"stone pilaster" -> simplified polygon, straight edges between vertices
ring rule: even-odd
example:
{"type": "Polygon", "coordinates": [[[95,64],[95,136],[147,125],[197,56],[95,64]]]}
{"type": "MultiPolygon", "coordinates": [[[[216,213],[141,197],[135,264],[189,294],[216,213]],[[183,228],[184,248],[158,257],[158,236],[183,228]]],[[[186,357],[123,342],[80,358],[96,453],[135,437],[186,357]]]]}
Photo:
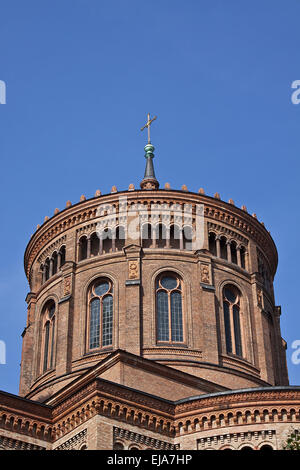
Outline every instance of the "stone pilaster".
{"type": "Polygon", "coordinates": [[[219,362],[218,345],[219,344],[218,337],[218,327],[216,319],[215,294],[215,289],[213,282],[211,260],[210,256],[205,253],[205,250],[200,250],[197,252],[198,262],[198,272],[200,288],[200,303],[203,321],[201,326],[202,334],[202,341],[203,359],[205,362],[205,356],[209,358],[210,362],[217,363],[219,362]]]}
{"type": "Polygon", "coordinates": [[[28,303],[27,323],[22,334],[23,341],[22,348],[21,368],[20,375],[19,395],[24,396],[29,392],[32,381],[32,352],[34,348],[34,328],[35,318],[36,298],[36,294],[32,293],[28,293],[26,299],[27,305],[28,303]]]}
{"type": "Polygon", "coordinates": [[[56,376],[62,375],[71,371],[72,334],[73,318],[73,300],[74,278],[74,274],[75,264],[72,262],[66,262],[62,268],[62,276],[61,297],[58,303],[57,328],[56,345],[56,376]]]}
{"type": "Polygon", "coordinates": [[[253,342],[256,366],[260,369],[261,379],[269,383],[268,377],[269,377],[265,343],[264,340],[263,315],[264,303],[263,289],[257,274],[253,274],[252,277],[253,306],[254,322],[255,326],[254,330],[255,338],[253,338],[253,342]]]}
{"type": "Polygon", "coordinates": [[[125,348],[127,351],[137,355],[141,355],[141,274],[141,246],[132,244],[126,246],[124,249],[127,261],[127,278],[125,283],[126,289],[126,302],[125,325],[125,348]]]}

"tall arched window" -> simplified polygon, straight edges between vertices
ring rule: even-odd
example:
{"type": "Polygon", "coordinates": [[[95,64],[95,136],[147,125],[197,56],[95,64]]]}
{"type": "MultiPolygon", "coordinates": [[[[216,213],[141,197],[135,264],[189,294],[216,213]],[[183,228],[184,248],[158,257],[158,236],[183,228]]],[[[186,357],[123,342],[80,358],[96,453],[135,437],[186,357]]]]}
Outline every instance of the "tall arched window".
{"type": "Polygon", "coordinates": [[[241,297],[240,293],[236,287],[231,285],[226,285],[223,290],[223,299],[224,319],[225,331],[226,349],[227,353],[231,353],[242,357],[243,353],[242,346],[241,323],[240,302],[241,297]]]}
{"type": "Polygon", "coordinates": [[[192,241],[193,243],[193,228],[190,226],[185,226],[184,225],[182,234],[183,238],[183,248],[187,250],[192,250],[193,248],[192,241]]]}
{"type": "Polygon", "coordinates": [[[211,232],[209,234],[209,251],[215,256],[217,256],[216,241],[216,237],[215,233],[211,232]]]}
{"type": "Polygon", "coordinates": [[[101,348],[103,347],[112,345],[113,319],[113,286],[110,280],[106,279],[102,279],[95,282],[90,289],[88,302],[89,308],[89,340],[88,345],[89,349],[101,348]]]}
{"type": "Polygon", "coordinates": [[[170,247],[176,249],[180,249],[180,242],[182,234],[181,232],[181,228],[177,225],[172,225],[170,228],[170,247]]]}
{"type": "Polygon", "coordinates": [[[45,262],[45,267],[44,265],[45,273],[45,281],[47,281],[49,279],[50,275],[50,261],[48,257],[45,262]]]}
{"type": "Polygon", "coordinates": [[[225,237],[221,237],[220,240],[220,250],[221,258],[225,260],[227,260],[227,239],[225,237]]]}
{"type": "Polygon", "coordinates": [[[44,308],[42,317],[43,325],[43,342],[42,340],[43,348],[43,356],[42,373],[46,372],[48,370],[53,368],[55,360],[55,305],[54,301],[49,301],[44,308]]]}
{"type": "Polygon", "coordinates": [[[143,248],[150,248],[152,245],[152,228],[151,224],[147,224],[147,223],[142,226],[141,235],[141,239],[143,248]]]}
{"type": "Polygon", "coordinates": [[[103,253],[106,254],[112,252],[112,231],[110,228],[106,228],[101,234],[103,242],[103,253]]]}
{"type": "Polygon", "coordinates": [[[84,236],[80,238],[79,243],[79,261],[83,260],[87,258],[87,238],[88,237],[84,236]]]}
{"type": "Polygon", "coordinates": [[[60,249],[60,254],[61,258],[60,263],[60,267],[61,267],[65,264],[66,260],[66,248],[64,244],[60,249]]]}
{"type": "Polygon", "coordinates": [[[158,248],[164,248],[166,247],[167,233],[166,226],[163,224],[158,224],[155,228],[156,246],[158,248]]]}
{"type": "Polygon", "coordinates": [[[118,226],[116,229],[116,234],[115,247],[116,251],[121,251],[125,245],[126,238],[126,234],[125,229],[123,226],[118,226]]]}
{"type": "Polygon", "coordinates": [[[242,246],[240,249],[241,265],[241,267],[245,269],[246,267],[246,252],[245,247],[242,246]]]}
{"type": "Polygon", "coordinates": [[[235,264],[239,263],[238,262],[237,259],[237,245],[235,241],[231,241],[230,247],[231,253],[231,262],[235,264]]]}
{"type": "Polygon", "coordinates": [[[53,267],[52,270],[52,275],[56,274],[58,269],[58,255],[56,251],[55,251],[52,256],[53,267]]]}
{"type": "Polygon", "coordinates": [[[90,240],[91,246],[91,256],[93,256],[94,257],[99,255],[100,245],[100,243],[99,238],[97,233],[93,233],[91,236],[91,242],[90,240]]]}
{"type": "Polygon", "coordinates": [[[182,281],[178,276],[172,273],[164,273],[158,277],[156,285],[156,318],[157,342],[180,343],[184,342],[183,323],[182,289],[182,281]]]}

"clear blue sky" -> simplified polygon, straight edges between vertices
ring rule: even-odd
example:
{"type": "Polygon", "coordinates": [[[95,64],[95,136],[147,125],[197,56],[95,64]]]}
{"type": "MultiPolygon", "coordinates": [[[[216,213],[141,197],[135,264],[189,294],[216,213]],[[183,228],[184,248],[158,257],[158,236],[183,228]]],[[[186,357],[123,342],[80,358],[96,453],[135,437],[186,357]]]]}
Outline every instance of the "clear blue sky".
{"type": "Polygon", "coordinates": [[[279,250],[279,265],[275,283],[276,305],[282,305],[282,334],[289,346],[287,353],[291,384],[300,384],[300,365],[291,365],[291,343],[300,336],[299,287],[299,199],[300,107],[291,103],[291,83],[300,78],[300,4],[298,0],[281,1],[277,0],[152,0],[147,2],[139,0],[1,0],[0,37],[0,78],[7,84],[7,105],[0,105],[1,203],[2,211],[0,285],[1,304],[0,321],[0,339],[7,342],[7,365],[0,365],[0,388],[17,394],[21,353],[21,334],[26,322],[25,297],[29,289],[23,270],[23,254],[30,236],[46,215],[51,216],[56,207],[63,209],[67,200],[78,202],[81,195],[92,197],[98,188],[106,194],[113,185],[126,190],[131,182],[137,186],[143,176],[145,162],[143,148],[147,138],[140,131],[148,112],[159,116],[153,125],[152,140],[156,148],[155,169],[160,183],[170,182],[172,188],[180,188],[185,183],[192,192],[203,186],[209,195],[219,192],[225,201],[232,197],[238,207],[245,203],[250,213],[255,212],[271,232],[279,250]]]}

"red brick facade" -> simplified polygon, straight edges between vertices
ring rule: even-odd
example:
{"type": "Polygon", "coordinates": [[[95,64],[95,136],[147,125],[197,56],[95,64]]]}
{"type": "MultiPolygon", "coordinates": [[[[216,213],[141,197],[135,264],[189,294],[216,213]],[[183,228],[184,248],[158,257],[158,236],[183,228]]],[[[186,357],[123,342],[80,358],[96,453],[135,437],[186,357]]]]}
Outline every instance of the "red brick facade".
{"type": "Polygon", "coordinates": [[[291,428],[296,426],[300,419],[300,388],[289,387],[285,355],[285,345],[280,332],[280,308],[274,305],[273,280],[277,265],[277,251],[270,234],[254,215],[221,200],[217,193],[214,198],[189,192],[184,187],[182,191],[152,189],[134,190],[131,184],[129,191],[101,196],[98,191],[90,201],[83,198],[74,206],[68,203],[66,209],[45,220],[30,240],[25,253],[25,268],[31,291],[27,297],[28,309],[27,324],[23,334],[20,397],[0,392],[0,448],[93,449],[131,448],[146,449],[239,449],[246,445],[254,449],[267,445],[279,450],[291,428]],[[182,303],[182,339],[158,341],[157,299],[158,278],[168,272],[179,280],[182,303]],[[100,280],[105,280],[110,289],[112,322],[111,340],[97,347],[90,347],[92,286],[100,280]],[[194,230],[197,220],[197,207],[203,207],[203,246],[195,250],[187,246],[182,231],[178,241],[172,242],[172,227],[178,223],[180,212],[188,204],[188,216],[183,225],[194,230]],[[103,220],[114,235],[115,228],[123,226],[136,224],[136,230],[123,241],[114,236],[109,242],[95,239],[95,233],[104,229],[103,220]],[[225,290],[228,286],[239,294],[227,325],[225,290]],[[152,225],[152,239],[146,243],[141,235],[146,222],[152,225]],[[236,311],[238,307],[240,336],[233,333],[228,347],[228,327],[236,333],[236,311]],[[158,225],[163,226],[169,235],[166,242],[160,239],[158,225]]]}

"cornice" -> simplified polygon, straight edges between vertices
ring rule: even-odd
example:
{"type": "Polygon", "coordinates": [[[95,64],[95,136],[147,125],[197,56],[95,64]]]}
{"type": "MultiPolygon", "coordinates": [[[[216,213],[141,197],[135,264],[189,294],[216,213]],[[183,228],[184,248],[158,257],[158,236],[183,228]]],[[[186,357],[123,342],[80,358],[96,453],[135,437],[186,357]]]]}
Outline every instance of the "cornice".
{"type": "Polygon", "coordinates": [[[172,437],[219,428],[230,430],[231,425],[272,422],[299,422],[300,387],[270,387],[220,392],[192,397],[174,402],[157,397],[134,389],[96,378],[84,385],[78,390],[65,395],[62,401],[52,406],[47,406],[1,392],[0,397],[0,428],[11,430],[18,434],[23,434],[33,437],[37,437],[45,441],[56,441],[94,416],[99,414],[120,422],[126,422],[142,429],[148,429],[155,433],[172,437]],[[274,421],[274,412],[278,418],[274,421]]]}

